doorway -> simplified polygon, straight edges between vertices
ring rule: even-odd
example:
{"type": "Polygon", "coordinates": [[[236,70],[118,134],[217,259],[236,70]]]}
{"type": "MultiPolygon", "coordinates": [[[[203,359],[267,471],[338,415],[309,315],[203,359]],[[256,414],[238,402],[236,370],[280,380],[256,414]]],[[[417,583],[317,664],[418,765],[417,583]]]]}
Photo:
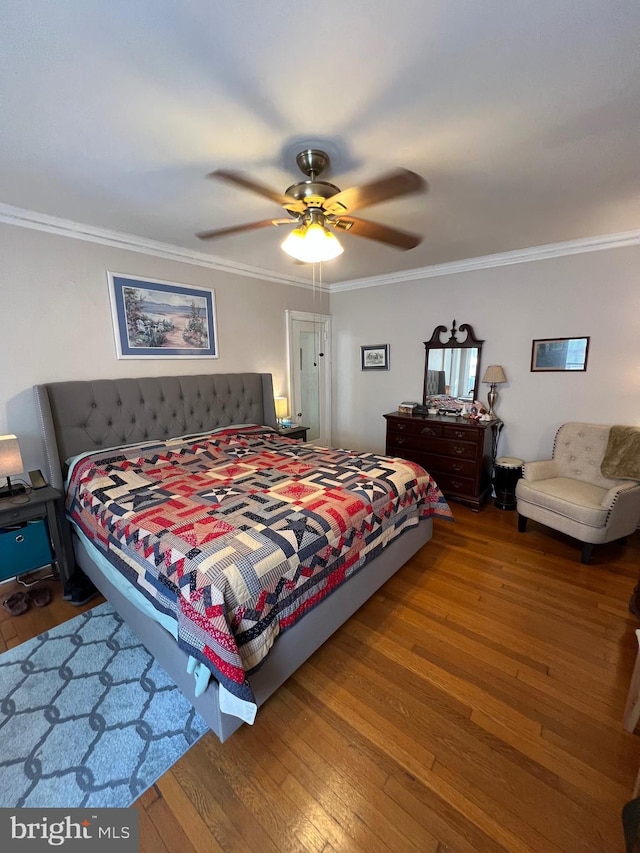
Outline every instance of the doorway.
{"type": "Polygon", "coordinates": [[[290,415],[292,420],[308,427],[307,441],[324,446],[330,446],[331,430],[331,319],[328,315],[286,310],[289,370],[289,389],[290,415]]]}

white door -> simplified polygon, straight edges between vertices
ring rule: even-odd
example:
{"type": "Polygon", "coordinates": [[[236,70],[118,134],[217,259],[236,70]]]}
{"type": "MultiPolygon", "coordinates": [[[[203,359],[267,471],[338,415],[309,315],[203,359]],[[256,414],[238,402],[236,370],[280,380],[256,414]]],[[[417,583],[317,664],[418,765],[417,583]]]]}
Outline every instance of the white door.
{"type": "Polygon", "coordinates": [[[327,447],[330,443],[330,402],[331,398],[330,387],[331,368],[330,363],[330,316],[287,310],[287,320],[289,351],[289,389],[290,415],[293,421],[308,427],[307,440],[327,447]]]}

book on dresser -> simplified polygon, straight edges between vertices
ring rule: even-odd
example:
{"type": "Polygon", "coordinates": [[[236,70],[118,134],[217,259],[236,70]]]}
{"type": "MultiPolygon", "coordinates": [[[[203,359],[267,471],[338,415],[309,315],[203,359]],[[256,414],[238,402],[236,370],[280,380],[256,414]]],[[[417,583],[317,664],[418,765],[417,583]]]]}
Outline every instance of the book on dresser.
{"type": "Polygon", "coordinates": [[[407,401],[401,402],[398,406],[398,412],[402,414],[411,414],[416,410],[419,405],[417,402],[412,402],[407,401]]]}
{"type": "Polygon", "coordinates": [[[490,496],[492,487],[491,478],[496,453],[497,439],[503,423],[498,419],[487,422],[474,421],[460,417],[453,419],[445,415],[428,415],[396,411],[384,415],[386,422],[386,455],[403,457],[422,465],[432,476],[446,497],[468,504],[473,510],[478,510],[490,496]]]}

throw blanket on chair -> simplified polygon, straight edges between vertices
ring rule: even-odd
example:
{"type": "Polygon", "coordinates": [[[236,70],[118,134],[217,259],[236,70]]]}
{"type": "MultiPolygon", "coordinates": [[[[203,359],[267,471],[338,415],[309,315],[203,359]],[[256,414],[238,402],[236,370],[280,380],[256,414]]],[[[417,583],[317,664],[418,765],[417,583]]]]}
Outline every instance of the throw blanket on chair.
{"type": "Polygon", "coordinates": [[[611,427],[607,446],[601,465],[601,472],[604,477],[615,479],[623,479],[640,480],[640,428],[621,425],[615,425],[611,427]]]}

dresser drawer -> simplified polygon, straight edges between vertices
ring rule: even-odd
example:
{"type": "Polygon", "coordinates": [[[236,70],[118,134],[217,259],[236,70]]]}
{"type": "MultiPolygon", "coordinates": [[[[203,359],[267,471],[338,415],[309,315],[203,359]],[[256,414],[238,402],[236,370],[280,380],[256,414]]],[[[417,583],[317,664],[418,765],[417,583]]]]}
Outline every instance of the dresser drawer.
{"type": "Polygon", "coordinates": [[[427,454],[420,454],[421,458],[420,464],[431,474],[437,479],[436,475],[445,474],[449,474],[460,477],[475,478],[477,465],[476,460],[468,460],[461,458],[456,458],[427,454]]]}
{"type": "Polygon", "coordinates": [[[463,440],[482,444],[484,440],[484,430],[477,428],[469,423],[460,422],[451,424],[440,421],[430,420],[426,418],[408,417],[404,418],[387,418],[388,430],[400,434],[429,437],[441,437],[451,440],[463,440]]]}
{"type": "Polygon", "coordinates": [[[474,495],[476,491],[476,484],[474,479],[460,477],[450,474],[436,474],[434,478],[442,491],[447,494],[466,496],[474,495]]]}
{"type": "Polygon", "coordinates": [[[472,427],[467,427],[456,425],[443,425],[442,430],[442,436],[447,440],[472,442],[482,446],[484,443],[484,431],[480,431],[472,427]]]}
{"type": "Polygon", "coordinates": [[[388,431],[398,435],[407,435],[425,437],[439,437],[443,435],[444,425],[437,423],[431,423],[424,419],[417,418],[411,419],[408,418],[404,419],[388,419],[388,431]]]}
{"type": "Polygon", "coordinates": [[[475,478],[477,470],[477,462],[473,460],[467,460],[426,453],[420,451],[399,446],[394,446],[387,444],[386,455],[405,458],[422,466],[437,480],[444,474],[460,477],[475,478]]]}
{"type": "Polygon", "coordinates": [[[399,448],[400,452],[396,455],[402,455],[402,450],[409,451],[413,450],[431,454],[463,459],[476,460],[481,450],[476,443],[471,442],[451,440],[443,438],[433,438],[408,434],[398,434],[393,432],[388,435],[388,447],[399,448]]]}

